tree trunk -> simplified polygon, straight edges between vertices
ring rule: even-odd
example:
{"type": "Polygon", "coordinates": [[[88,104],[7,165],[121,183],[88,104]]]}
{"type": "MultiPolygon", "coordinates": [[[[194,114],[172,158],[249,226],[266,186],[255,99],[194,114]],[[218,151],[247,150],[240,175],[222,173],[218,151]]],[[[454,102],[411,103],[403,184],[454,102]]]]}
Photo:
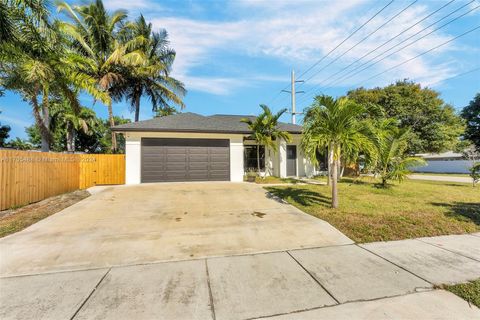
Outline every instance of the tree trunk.
{"type": "Polygon", "coordinates": [[[73,153],[75,152],[75,131],[73,125],[70,123],[68,123],[67,126],[67,151],[73,153]]]}
{"type": "Polygon", "coordinates": [[[341,165],[341,161],[340,160],[336,160],[338,161],[337,165],[339,169],[340,167],[338,178],[339,182],[343,176],[345,168],[346,167],[341,165]]]}
{"type": "Polygon", "coordinates": [[[332,208],[338,208],[338,192],[337,188],[338,168],[338,163],[334,158],[332,162],[331,161],[332,167],[331,181],[332,185],[332,208]]]}
{"type": "MultiPolygon", "coordinates": [[[[110,131],[115,124],[114,120],[113,111],[111,103],[109,103],[107,107],[108,107],[109,118],[110,124],[110,131]]],[[[111,136],[112,144],[111,149],[113,154],[114,153],[117,151],[117,147],[116,134],[115,132],[111,131],[111,136]]]]}
{"type": "Polygon", "coordinates": [[[257,171],[259,175],[260,173],[260,156],[259,147],[260,147],[257,143],[257,171]]]}
{"type": "Polygon", "coordinates": [[[49,102],[48,89],[45,88],[43,91],[42,106],[42,116],[44,125],[47,130],[44,136],[42,134],[42,151],[47,152],[51,151],[50,150],[51,137],[50,132],[50,121],[49,106],[49,102]]]}
{"type": "Polygon", "coordinates": [[[140,104],[140,97],[138,96],[136,97],[135,98],[135,122],[138,122],[139,120],[140,104]]]}

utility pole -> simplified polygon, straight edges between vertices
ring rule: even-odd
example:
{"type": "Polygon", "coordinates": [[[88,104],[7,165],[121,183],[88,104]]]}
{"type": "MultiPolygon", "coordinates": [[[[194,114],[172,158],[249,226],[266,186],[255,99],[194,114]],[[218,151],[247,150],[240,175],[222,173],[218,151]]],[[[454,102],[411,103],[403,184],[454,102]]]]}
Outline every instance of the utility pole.
{"type": "Polygon", "coordinates": [[[295,80],[295,72],[292,68],[291,77],[291,91],[283,90],[281,91],[286,92],[291,94],[291,112],[288,112],[292,114],[292,124],[296,124],[296,115],[299,114],[303,114],[300,112],[296,112],[296,93],[304,93],[304,91],[296,91],[295,86],[296,82],[305,82],[302,80],[295,80]]]}

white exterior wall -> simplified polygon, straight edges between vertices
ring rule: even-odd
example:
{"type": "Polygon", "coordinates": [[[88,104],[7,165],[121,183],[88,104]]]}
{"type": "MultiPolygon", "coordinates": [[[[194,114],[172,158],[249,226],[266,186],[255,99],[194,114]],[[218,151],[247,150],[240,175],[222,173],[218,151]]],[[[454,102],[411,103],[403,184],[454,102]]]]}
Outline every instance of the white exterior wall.
{"type": "Polygon", "coordinates": [[[301,135],[292,135],[292,140],[288,143],[282,140],[280,143],[279,154],[277,158],[279,163],[279,176],[283,178],[287,176],[287,168],[286,145],[296,145],[297,153],[296,169],[297,177],[312,177],[314,174],[314,167],[304,154],[301,148],[301,135]]]}
{"type": "Polygon", "coordinates": [[[126,161],[126,184],[140,184],[141,162],[141,144],[140,137],[129,137],[127,136],[125,145],[126,161]]]}
{"type": "Polygon", "coordinates": [[[230,180],[233,182],[242,182],[244,174],[244,155],[243,140],[243,136],[238,137],[234,137],[230,138],[230,180]]]}
{"type": "Polygon", "coordinates": [[[243,161],[244,157],[243,150],[243,135],[198,133],[180,133],[158,132],[130,132],[125,134],[126,144],[126,184],[139,184],[141,179],[141,137],[166,138],[183,138],[226,139],[230,139],[230,180],[233,182],[239,182],[243,181],[244,172],[243,161]]]}
{"type": "Polygon", "coordinates": [[[278,154],[278,176],[284,179],[287,175],[286,174],[286,167],[287,169],[286,160],[287,160],[286,147],[287,143],[283,140],[282,139],[279,143],[278,154]]]}
{"type": "Polygon", "coordinates": [[[422,172],[429,173],[427,172],[436,173],[469,173],[469,169],[472,165],[472,162],[467,160],[426,160],[427,164],[426,166],[417,167],[412,169],[412,171],[418,172],[422,172]]]}

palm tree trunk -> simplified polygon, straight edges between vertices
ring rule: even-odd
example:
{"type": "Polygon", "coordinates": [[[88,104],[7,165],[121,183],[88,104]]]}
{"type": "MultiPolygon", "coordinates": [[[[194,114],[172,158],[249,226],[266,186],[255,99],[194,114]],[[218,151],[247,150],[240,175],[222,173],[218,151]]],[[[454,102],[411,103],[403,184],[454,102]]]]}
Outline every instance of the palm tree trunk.
{"type": "MultiPolygon", "coordinates": [[[[114,119],[112,106],[110,101],[107,107],[108,107],[109,119],[111,129],[115,124],[114,119]]],[[[111,149],[114,154],[117,150],[116,132],[111,131],[111,136],[112,144],[111,149]]]]}
{"type": "Polygon", "coordinates": [[[75,138],[74,133],[75,135],[74,129],[71,123],[67,123],[67,151],[70,152],[74,153],[75,151],[75,138]]]}
{"type": "Polygon", "coordinates": [[[332,173],[331,177],[332,187],[332,208],[338,208],[338,192],[337,188],[338,168],[338,163],[334,158],[332,162],[331,161],[332,167],[332,173]]]}
{"type": "MultiPolygon", "coordinates": [[[[48,106],[48,100],[43,100],[41,107],[39,106],[36,94],[34,94],[31,99],[32,105],[32,109],[36,124],[39,130],[41,138],[41,152],[50,152],[50,133],[49,129],[50,121],[48,106]],[[42,114],[39,113],[41,109],[42,114]]],[[[40,90],[36,89],[36,93],[40,90]]]]}
{"type": "Polygon", "coordinates": [[[135,122],[138,122],[139,120],[140,104],[140,96],[136,96],[135,99],[135,122]]]}
{"type": "Polygon", "coordinates": [[[333,157],[333,148],[332,144],[330,144],[327,151],[328,152],[327,171],[327,186],[330,186],[331,184],[332,169],[333,157]]]}

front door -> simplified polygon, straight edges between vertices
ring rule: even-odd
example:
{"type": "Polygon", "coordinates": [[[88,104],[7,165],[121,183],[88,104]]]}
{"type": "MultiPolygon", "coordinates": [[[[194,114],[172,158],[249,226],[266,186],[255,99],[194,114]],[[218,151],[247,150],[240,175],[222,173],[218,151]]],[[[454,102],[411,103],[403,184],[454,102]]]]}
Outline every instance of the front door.
{"type": "Polygon", "coordinates": [[[287,145],[287,150],[286,148],[287,156],[287,176],[295,176],[297,175],[296,168],[297,150],[297,146],[295,145],[287,145]]]}

